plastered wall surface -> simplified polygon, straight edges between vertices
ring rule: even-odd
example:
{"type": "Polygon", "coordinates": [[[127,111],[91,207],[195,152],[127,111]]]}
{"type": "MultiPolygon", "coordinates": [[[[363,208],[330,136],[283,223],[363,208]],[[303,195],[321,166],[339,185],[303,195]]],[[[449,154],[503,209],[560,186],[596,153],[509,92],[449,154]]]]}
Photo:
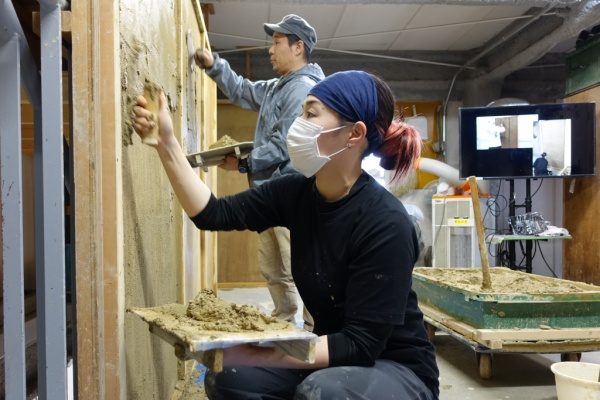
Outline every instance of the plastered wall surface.
{"type": "MultiPolygon", "coordinates": [[[[188,62],[187,39],[199,46],[202,42],[200,26],[191,1],[179,0],[160,0],[148,1],[122,0],[120,4],[120,48],[122,103],[122,146],[124,295],[125,307],[150,307],[173,302],[183,302],[193,296],[200,286],[201,236],[184,214],[173,192],[154,148],[143,144],[131,129],[130,116],[136,96],[143,93],[144,86],[148,81],[161,87],[165,93],[173,118],[175,132],[186,152],[196,152],[205,136],[201,124],[211,116],[209,111],[203,112],[207,103],[217,101],[213,90],[204,90],[200,70],[189,68],[188,62]]],[[[169,399],[178,378],[178,363],[171,346],[149,333],[148,326],[137,317],[127,313],[124,319],[127,399],[169,399]]]]}
{"type": "MultiPolygon", "coordinates": [[[[179,108],[177,92],[177,56],[175,22],[175,5],[173,1],[122,1],[120,7],[122,103],[124,107],[122,118],[123,124],[122,156],[124,257],[125,306],[152,306],[177,301],[177,267],[181,261],[179,253],[181,219],[166,176],[163,171],[155,150],[142,144],[138,137],[133,137],[129,124],[132,103],[137,95],[142,94],[145,80],[150,80],[162,87],[169,99],[172,110],[179,108]]],[[[126,379],[128,399],[167,399],[176,380],[176,360],[171,347],[149,333],[147,325],[130,314],[125,314],[126,379]]]]}

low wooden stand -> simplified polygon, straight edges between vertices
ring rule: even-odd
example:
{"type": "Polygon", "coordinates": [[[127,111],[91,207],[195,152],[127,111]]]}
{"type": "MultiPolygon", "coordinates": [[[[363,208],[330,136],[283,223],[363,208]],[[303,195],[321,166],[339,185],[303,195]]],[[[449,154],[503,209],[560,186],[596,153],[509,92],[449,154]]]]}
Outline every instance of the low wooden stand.
{"type": "Polygon", "coordinates": [[[490,379],[492,375],[492,353],[560,353],[562,361],[579,361],[582,352],[600,350],[600,328],[556,328],[541,326],[537,329],[482,329],[476,328],[432,307],[421,304],[419,306],[423,313],[429,338],[433,341],[435,336],[435,331],[439,329],[474,349],[477,355],[479,374],[482,379],[490,379]]]}

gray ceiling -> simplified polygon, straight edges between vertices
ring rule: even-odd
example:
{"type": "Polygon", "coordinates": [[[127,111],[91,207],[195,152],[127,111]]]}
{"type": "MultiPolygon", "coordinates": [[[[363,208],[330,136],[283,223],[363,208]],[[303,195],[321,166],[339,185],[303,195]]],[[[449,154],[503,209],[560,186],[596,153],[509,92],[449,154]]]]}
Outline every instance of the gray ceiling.
{"type": "Polygon", "coordinates": [[[319,40],[312,58],[328,73],[346,69],[364,69],[382,76],[403,98],[422,99],[445,99],[452,85],[451,97],[475,104],[486,101],[485,97],[522,97],[532,102],[553,101],[564,93],[564,55],[574,49],[576,39],[580,32],[600,23],[600,0],[567,1],[507,0],[476,1],[472,0],[409,0],[349,1],[333,0],[253,1],[217,0],[211,2],[215,14],[208,16],[209,39],[214,49],[231,62],[234,69],[256,80],[274,77],[267,56],[269,40],[262,27],[263,22],[277,22],[286,14],[293,13],[303,16],[315,27],[319,40]],[[481,88],[489,88],[489,94],[481,95],[481,88]],[[253,50],[240,50],[249,47],[253,50]]]}

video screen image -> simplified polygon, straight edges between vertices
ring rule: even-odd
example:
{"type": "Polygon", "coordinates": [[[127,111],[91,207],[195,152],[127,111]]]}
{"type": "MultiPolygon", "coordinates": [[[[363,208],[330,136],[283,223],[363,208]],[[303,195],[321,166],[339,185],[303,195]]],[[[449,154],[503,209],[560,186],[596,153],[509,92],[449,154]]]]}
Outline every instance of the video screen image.
{"type": "MultiPolygon", "coordinates": [[[[539,118],[538,114],[518,115],[482,116],[476,117],[476,150],[522,149],[521,153],[526,157],[520,159],[532,162],[529,166],[531,176],[567,176],[571,174],[571,119],[560,119],[544,120],[539,118]],[[527,157],[529,149],[531,156],[527,157]]],[[[492,156],[497,152],[491,151],[488,155],[492,156]]]]}

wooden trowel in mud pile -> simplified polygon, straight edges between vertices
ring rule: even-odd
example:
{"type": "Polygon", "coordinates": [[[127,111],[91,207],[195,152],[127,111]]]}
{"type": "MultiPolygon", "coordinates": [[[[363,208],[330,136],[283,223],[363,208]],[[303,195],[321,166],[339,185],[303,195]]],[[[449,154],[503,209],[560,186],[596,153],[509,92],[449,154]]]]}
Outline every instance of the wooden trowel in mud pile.
{"type": "Polygon", "coordinates": [[[473,206],[473,210],[479,246],[483,278],[482,281],[482,289],[491,289],[492,285],[490,272],[489,261],[487,254],[484,237],[484,229],[481,211],[479,194],[478,191],[478,187],[475,176],[470,176],[468,180],[470,188],[473,206]]]}

